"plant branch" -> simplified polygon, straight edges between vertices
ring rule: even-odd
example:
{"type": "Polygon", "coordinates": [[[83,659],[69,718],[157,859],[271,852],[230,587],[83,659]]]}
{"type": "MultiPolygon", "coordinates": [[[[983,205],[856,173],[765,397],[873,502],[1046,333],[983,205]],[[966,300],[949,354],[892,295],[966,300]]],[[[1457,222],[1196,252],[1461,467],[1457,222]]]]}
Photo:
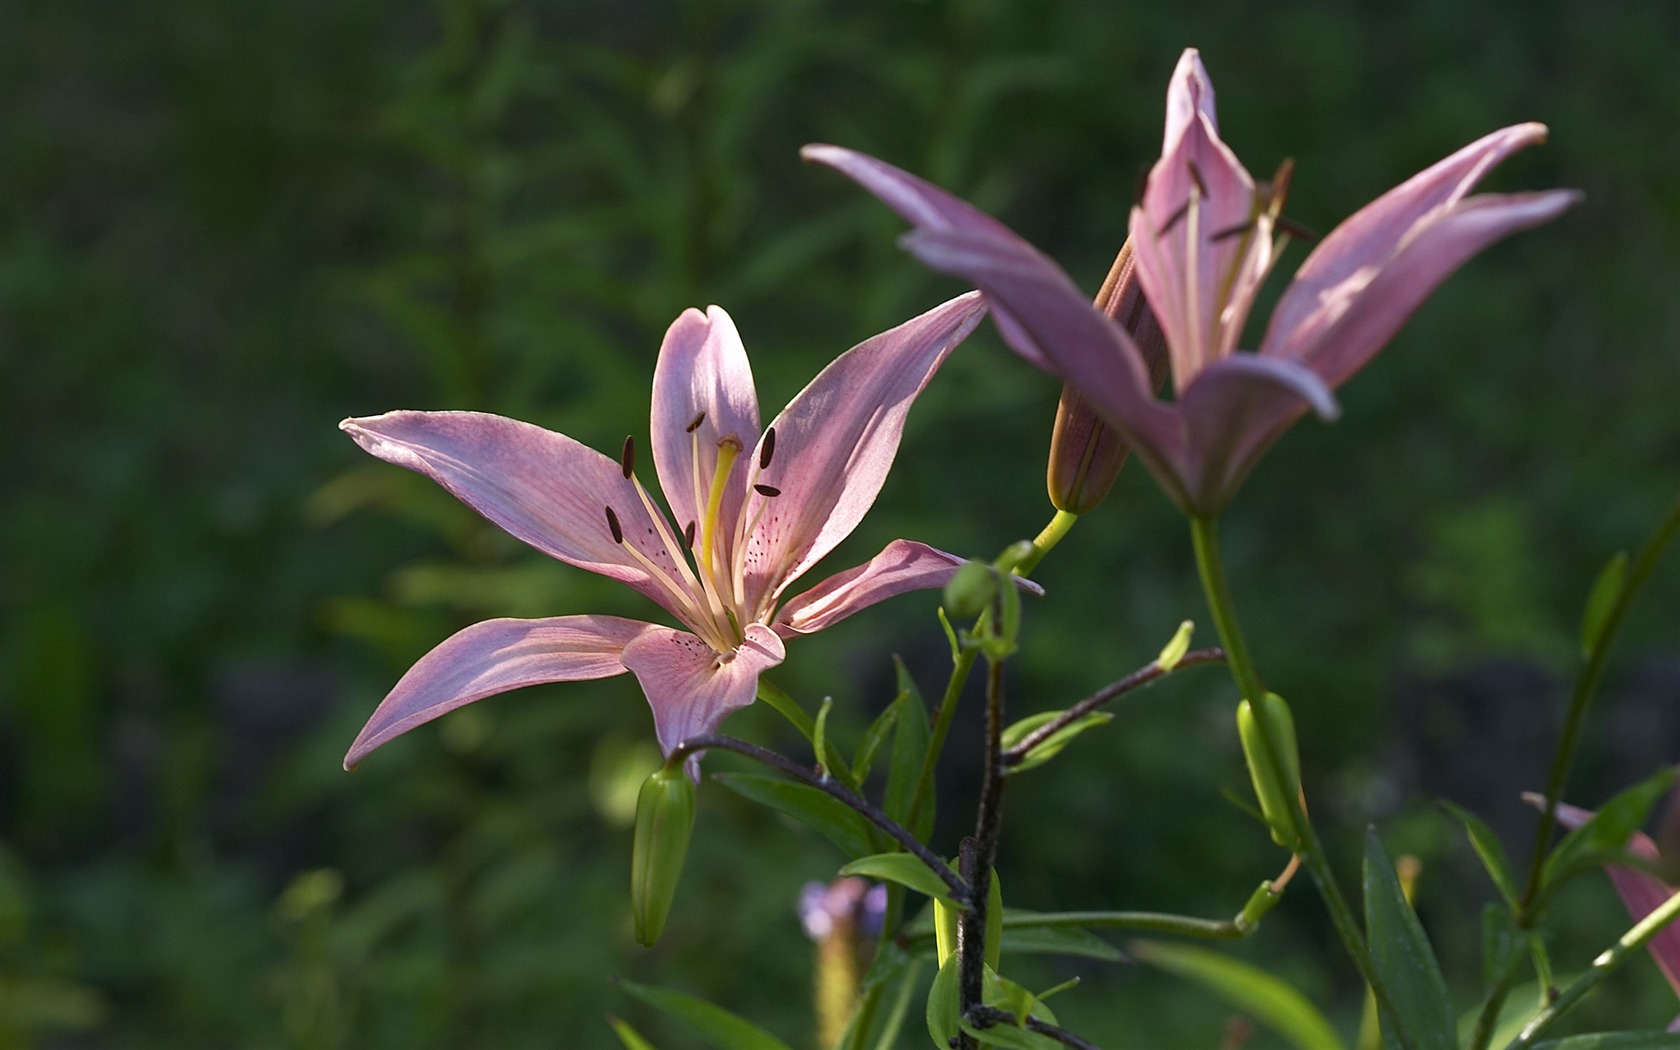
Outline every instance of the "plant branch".
{"type": "Polygon", "coordinates": [[[1576,681],[1564,729],[1546,788],[1544,812],[1539,822],[1531,856],[1528,879],[1516,916],[1519,928],[1527,928],[1535,920],[1529,914],[1539,894],[1542,869],[1556,822],[1557,806],[1576,752],[1587,709],[1600,681],[1611,645],[1635,596],[1652,574],[1664,550],[1680,531],[1680,500],[1677,500],[1639,553],[1593,645],[1588,659],[1576,681]]]}
{"type": "MultiPolygon", "coordinates": [[[[1023,1024],[1028,1030],[1041,1034],[1075,1050],[1101,1050],[1096,1045],[1060,1027],[1030,1015],[1023,1024]]],[[[970,1024],[977,1028],[983,1029],[1005,1025],[1016,1026],[1019,1022],[1014,1014],[994,1007],[981,1006],[966,1015],[970,1024]]]]}
{"type": "Polygon", "coordinates": [[[1595,958],[1587,971],[1563,989],[1553,1002],[1526,1025],[1515,1039],[1507,1045],[1506,1050],[1519,1050],[1530,1046],[1555,1020],[1572,1007],[1593,988],[1617,969],[1632,954],[1636,953],[1680,914],[1680,894],[1676,894],[1632,927],[1608,949],[1595,958]]]}
{"type": "Polygon", "coordinates": [[[947,864],[879,808],[830,776],[802,766],[775,752],[739,739],[723,735],[705,735],[685,740],[674,748],[666,761],[675,764],[693,754],[708,750],[728,751],[747,757],[800,782],[819,789],[860,814],[884,831],[944,881],[951,891],[953,900],[966,904],[971,902],[970,887],[947,864]]]}
{"type": "Polygon", "coordinates": [[[1164,668],[1158,663],[1153,663],[1101,689],[1065,710],[1056,718],[1028,734],[1012,748],[1004,752],[1002,760],[1006,767],[1018,765],[1028,757],[1031,751],[1055,734],[1086,715],[1123,695],[1150,684],[1173,671],[1183,667],[1225,661],[1225,653],[1221,648],[1211,647],[1186,653],[1172,669],[1164,668]]]}
{"type": "MultiPolygon", "coordinates": [[[[1006,777],[1001,744],[1004,714],[1003,665],[1001,660],[989,659],[987,663],[987,700],[985,768],[974,836],[963,843],[961,855],[963,875],[970,887],[969,908],[959,916],[957,943],[960,1002],[963,1014],[984,1006],[983,990],[986,948],[987,911],[1001,825],[1001,809],[1006,777]]],[[[972,1043],[965,1034],[964,1043],[972,1043]]]]}

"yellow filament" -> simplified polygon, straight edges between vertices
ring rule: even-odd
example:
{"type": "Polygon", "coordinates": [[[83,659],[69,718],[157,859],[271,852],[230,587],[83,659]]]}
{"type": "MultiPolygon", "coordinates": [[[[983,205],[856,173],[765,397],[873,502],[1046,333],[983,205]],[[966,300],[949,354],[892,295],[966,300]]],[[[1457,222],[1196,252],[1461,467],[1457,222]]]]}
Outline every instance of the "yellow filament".
{"type": "Polygon", "coordinates": [[[703,577],[697,578],[689,568],[687,560],[667,526],[666,521],[638,479],[631,477],[634,488],[656,529],[656,533],[680,575],[680,579],[687,589],[685,605],[695,608],[697,614],[704,599],[705,610],[715,622],[720,620],[722,610],[720,604],[707,589],[703,577]]]}

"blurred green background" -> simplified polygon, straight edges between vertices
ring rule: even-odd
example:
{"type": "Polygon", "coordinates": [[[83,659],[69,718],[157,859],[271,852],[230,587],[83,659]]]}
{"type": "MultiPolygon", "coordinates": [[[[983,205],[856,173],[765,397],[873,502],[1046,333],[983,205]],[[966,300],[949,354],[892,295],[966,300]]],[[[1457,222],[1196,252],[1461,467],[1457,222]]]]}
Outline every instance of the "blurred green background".
{"type": "MultiPolygon", "coordinates": [[[[654,757],[647,708],[631,678],[518,692],[456,713],[342,772],[342,750],[404,667],[455,628],[490,615],[650,614],[636,595],[524,549],[415,476],[370,460],[334,428],[341,417],[400,408],[483,408],[535,421],[607,450],[646,432],[648,384],[663,328],[685,307],[722,303],[741,327],[769,414],[841,350],[961,290],[898,253],[899,221],[836,174],[798,162],[800,144],[825,140],[870,151],[954,189],[1010,222],[1094,291],[1122,238],[1137,175],[1158,154],[1164,84],[1183,46],[1203,48],[1227,139],[1257,173],[1296,159],[1290,215],[1321,231],[1424,165],[1497,126],[1541,119],[1553,140],[1499,170],[1493,188],[1582,187],[1583,206],[1472,261],[1344,393],[1341,423],[1303,422],[1266,458],[1224,522],[1233,583],[1267,677],[1295,702],[1314,811],[1351,873],[1366,822],[1425,861],[1419,904],[1465,1009],[1477,988],[1477,913],[1493,892],[1430,797],[1468,804],[1520,847],[1533,828],[1515,792],[1540,786],[1572,666],[1578,608],[1598,564],[1641,539],[1676,492],[1680,447],[1680,5],[1653,2],[1421,3],[638,2],[393,4],[363,0],[13,2],[0,20],[0,1047],[608,1047],[607,1012],[628,1017],[667,1049],[698,1045],[610,984],[620,976],[707,995],[804,1046],[809,1040],[809,953],[792,908],[801,882],[829,876],[841,857],[812,834],[709,784],[677,913],[656,951],[633,945],[627,898],[630,801],[654,757]]],[[[1001,871],[1011,904],[1037,908],[1145,908],[1226,917],[1282,862],[1262,831],[1220,795],[1244,787],[1226,678],[1204,669],[1156,687],[1011,791],[1001,871]]],[[[913,412],[898,466],[872,516],[828,565],[842,569],[899,535],[986,557],[1045,523],[1042,467],[1058,386],[1007,353],[988,325],[949,362],[913,412]]],[[[1183,525],[1143,471],[1134,469],[1045,564],[1010,688],[1017,713],[1060,707],[1149,660],[1182,618],[1204,619],[1183,525]]],[[[1588,805],[1680,755],[1680,571],[1664,567],[1624,636],[1570,797],[1588,805]]],[[[808,705],[832,694],[846,741],[893,695],[891,653],[935,696],[948,666],[931,595],[913,595],[796,645],[774,678],[808,705]]],[[[1087,978],[1056,1005],[1063,1022],[1108,1047],[1215,1047],[1228,1011],[1142,967],[1023,960],[1025,983],[1087,978]]],[[[1296,982],[1351,1028],[1360,993],[1304,884],[1240,951],[1296,982]]],[[[1559,916],[1561,970],[1582,966],[1624,923],[1608,886],[1593,877],[1559,916]]],[[[1663,1026],[1677,1006],[1643,961],[1601,991],[1581,1022],[1663,1026]]],[[[973,793],[975,710],[966,711],[945,764],[938,849],[954,849],[973,793]]],[[[775,716],[753,708],[728,730],[795,750],[775,716]]]]}

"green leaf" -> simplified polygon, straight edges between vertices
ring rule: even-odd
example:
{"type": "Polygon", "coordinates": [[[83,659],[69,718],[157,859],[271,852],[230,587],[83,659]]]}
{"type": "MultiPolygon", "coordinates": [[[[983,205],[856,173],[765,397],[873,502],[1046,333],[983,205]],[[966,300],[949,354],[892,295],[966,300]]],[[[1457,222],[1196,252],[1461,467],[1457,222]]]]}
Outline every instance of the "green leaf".
{"type": "Polygon", "coordinates": [[[786,1044],[755,1025],[720,1007],[693,996],[671,990],[621,981],[618,985],[632,996],[685,1023],[691,1031],[724,1050],[791,1050],[786,1044]]]}
{"type": "Polygon", "coordinates": [[[872,1050],[892,1050],[898,1041],[898,1037],[908,1013],[908,1008],[920,974],[921,964],[920,960],[907,960],[906,971],[898,982],[894,1001],[882,1025],[879,1037],[873,1045],[872,1050]]]}
{"type": "Polygon", "coordinates": [[[1680,1050],[1680,1033],[1654,1031],[1628,1031],[1579,1035],[1537,1044],[1531,1050],[1680,1050]]]}
{"type": "Polygon", "coordinates": [[[1605,629],[1617,602],[1624,590],[1628,560],[1627,551],[1620,551],[1607,562],[1596,578],[1584,607],[1581,629],[1581,653],[1583,660],[1590,660],[1602,641],[1605,629]]]}
{"type": "Polygon", "coordinates": [[[867,729],[855,754],[852,769],[852,781],[862,784],[872,770],[875,759],[888,736],[896,726],[902,710],[898,703],[888,705],[867,729]]]}
{"type": "Polygon", "coordinates": [[[656,1048],[627,1023],[620,1019],[609,1015],[607,1019],[609,1024],[617,1035],[625,1050],[656,1050],[656,1048]]]}
{"type": "Polygon", "coordinates": [[[1140,941],[1128,945],[1131,954],[1176,975],[1202,984],[1239,1010],[1254,1017],[1301,1050],[1344,1050],[1343,1044],[1325,1017],[1299,991],[1262,969],[1220,953],[1195,946],[1164,942],[1140,941]]]}
{"type": "Polygon", "coordinates": [[[820,833],[851,859],[878,853],[880,846],[875,837],[875,828],[867,819],[820,789],[767,774],[737,773],[717,773],[712,778],[737,794],[788,815],[820,833]]]}
{"type": "Polygon", "coordinates": [[[899,693],[892,706],[897,709],[893,748],[883,800],[883,808],[891,819],[907,827],[916,838],[925,841],[932,826],[935,807],[931,798],[924,800],[915,826],[909,826],[908,817],[921,767],[930,746],[930,719],[919,692],[902,661],[895,657],[895,663],[899,693]]]}
{"type": "Polygon", "coordinates": [[[974,1026],[965,1021],[959,1021],[961,1030],[978,1039],[983,1047],[1001,1047],[1010,1050],[1062,1050],[1064,1044],[1048,1036],[1006,1024],[1002,1024],[982,1029],[974,1026]]]}
{"type": "Polygon", "coordinates": [[[1483,979],[1485,987],[1492,988],[1506,981],[1520,963],[1528,945],[1528,939],[1524,932],[1517,929],[1510,910],[1490,903],[1482,910],[1482,941],[1483,979]]]}
{"type": "Polygon", "coordinates": [[[950,901],[950,889],[940,876],[936,875],[919,859],[906,852],[877,854],[852,861],[841,868],[838,874],[866,876],[900,884],[936,900],[950,901]]]}
{"type": "MultiPolygon", "coordinates": [[[[1039,766],[1056,756],[1080,733],[1112,721],[1113,715],[1106,712],[1091,712],[1075,720],[1039,743],[1023,761],[1009,770],[1011,775],[1039,766]]],[[[1005,750],[1012,749],[1034,731],[1061,716],[1063,711],[1048,711],[1033,715],[1014,723],[1003,731],[1002,744],[1005,750]]]]}
{"type": "Polygon", "coordinates": [[[926,1020],[929,1033],[936,1047],[947,1047],[952,1045],[959,1032],[960,1011],[959,962],[958,957],[953,953],[939,969],[929,991],[926,1014],[926,1020]]]}
{"type": "Polygon", "coordinates": [[[1605,803],[1589,821],[1567,834],[1547,859],[1542,870],[1542,883],[1545,893],[1550,893],[1564,881],[1583,870],[1593,868],[1608,860],[1623,860],[1622,853],[1629,838],[1642,825],[1655,803],[1675,781],[1677,771],[1669,767],[1621,792],[1605,803]]]}
{"type": "MultiPolygon", "coordinates": [[[[1456,1050],[1455,1016],[1447,988],[1431,946],[1410,904],[1406,900],[1394,870],[1373,828],[1367,834],[1364,867],[1365,912],[1373,964],[1417,1050],[1456,1050]]],[[[1383,1017],[1384,1046],[1392,1047],[1400,1045],[1389,1029],[1393,1019],[1383,1017]]]]}
{"type": "Polygon", "coordinates": [[[1511,870],[1506,852],[1498,837],[1486,823],[1470,812],[1450,802],[1438,800],[1437,804],[1463,826],[1471,844],[1496,887],[1508,905],[1515,908],[1519,895],[1519,891],[1511,870]]]}

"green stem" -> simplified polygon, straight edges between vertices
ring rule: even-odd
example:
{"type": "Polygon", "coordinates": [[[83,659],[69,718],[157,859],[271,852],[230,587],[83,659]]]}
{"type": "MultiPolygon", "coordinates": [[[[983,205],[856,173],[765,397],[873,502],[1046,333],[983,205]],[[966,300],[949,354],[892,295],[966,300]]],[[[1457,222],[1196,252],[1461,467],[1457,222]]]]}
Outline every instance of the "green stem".
{"type": "MultiPolygon", "coordinates": [[[[1375,995],[1390,1028],[1404,1048],[1415,1050],[1416,1044],[1394,1008],[1392,998],[1375,969],[1367,943],[1333,873],[1329,858],[1299,798],[1293,801],[1292,821],[1299,838],[1297,849],[1321,895],[1334,926],[1359,973],[1375,995]]],[[[1193,516],[1190,520],[1194,550],[1204,590],[1235,683],[1245,698],[1257,703],[1266,695],[1237,618],[1220,555],[1216,519],[1193,516]]],[[[1261,738],[1274,768],[1284,768],[1279,759],[1285,753],[1280,741],[1273,740],[1269,720],[1260,719],[1261,738]]]]}
{"type": "Polygon", "coordinates": [[[1586,713],[1603,673],[1611,643],[1622,623],[1634,597],[1651,575],[1665,549],[1680,530],[1680,501],[1676,501],[1640,552],[1631,569],[1576,681],[1564,729],[1545,792],[1545,810],[1539,823],[1531,856],[1528,880],[1516,915],[1519,928],[1527,928],[1535,920],[1529,913],[1539,894],[1542,869],[1556,821],[1557,806],[1577,749],[1586,713]]]}
{"type": "Polygon", "coordinates": [[[1049,551],[1055,547],[1067,534],[1078,520],[1080,516],[1071,512],[1058,510],[1055,515],[1033,541],[1033,552],[1017,564],[1014,571],[1019,575],[1024,576],[1028,575],[1049,551]]]}
{"type": "Polygon", "coordinates": [[[1531,1045],[1558,1018],[1618,968],[1631,955],[1643,947],[1680,914],[1680,894],[1673,896],[1630,929],[1610,948],[1597,957],[1586,972],[1562,990],[1554,1001],[1523,1028],[1519,1035],[1508,1044],[1505,1050],[1520,1050],[1531,1045]]]}

